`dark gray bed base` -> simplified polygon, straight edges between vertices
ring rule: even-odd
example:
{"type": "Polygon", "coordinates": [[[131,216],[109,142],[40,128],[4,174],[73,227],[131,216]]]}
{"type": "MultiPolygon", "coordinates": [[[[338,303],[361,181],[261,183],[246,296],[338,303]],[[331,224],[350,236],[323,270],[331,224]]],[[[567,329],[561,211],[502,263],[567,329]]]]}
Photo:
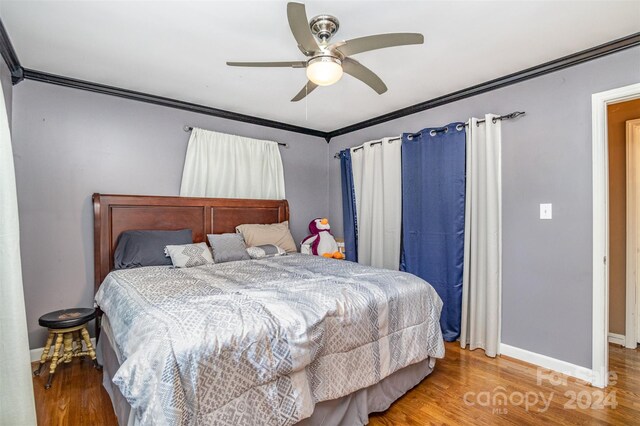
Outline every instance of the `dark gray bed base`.
{"type": "MultiPolygon", "coordinates": [[[[316,405],[312,416],[299,422],[296,426],[309,426],[332,425],[352,426],[368,424],[368,415],[371,413],[384,411],[396,400],[419,383],[433,371],[431,359],[427,359],[421,362],[408,366],[398,371],[376,384],[338,399],[321,402],[316,405]]],[[[115,385],[111,382],[111,378],[120,366],[116,354],[111,346],[107,333],[103,333],[98,342],[98,355],[103,367],[103,385],[110,396],[120,426],[134,425],[133,416],[130,416],[131,407],[115,385]]]]}

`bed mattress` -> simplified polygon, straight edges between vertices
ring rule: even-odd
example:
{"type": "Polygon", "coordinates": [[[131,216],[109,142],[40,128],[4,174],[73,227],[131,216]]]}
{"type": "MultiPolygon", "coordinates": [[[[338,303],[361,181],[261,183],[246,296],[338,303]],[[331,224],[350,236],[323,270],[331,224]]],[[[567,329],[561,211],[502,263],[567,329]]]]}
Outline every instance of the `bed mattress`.
{"type": "MultiPolygon", "coordinates": [[[[433,370],[436,360],[430,357],[422,361],[403,368],[390,375],[378,383],[345,396],[332,400],[317,403],[311,416],[300,421],[294,426],[362,426],[369,423],[369,414],[384,411],[395,401],[426,378],[433,370]]],[[[103,367],[103,385],[109,395],[120,426],[135,426],[140,424],[133,410],[119,390],[113,383],[111,379],[120,367],[119,356],[115,351],[111,343],[107,317],[103,316],[104,326],[101,336],[97,344],[97,352],[99,361],[103,367]]]]}
{"type": "Polygon", "coordinates": [[[191,268],[150,267],[111,272],[96,295],[96,300],[109,319],[109,339],[118,359],[118,368],[107,376],[130,407],[138,424],[185,424],[240,425],[267,424],[290,425],[309,419],[322,402],[335,401],[375,385],[404,368],[445,354],[439,323],[441,301],[429,283],[409,274],[372,268],[348,262],[301,255],[291,255],[262,260],[241,261],[191,268]]]}

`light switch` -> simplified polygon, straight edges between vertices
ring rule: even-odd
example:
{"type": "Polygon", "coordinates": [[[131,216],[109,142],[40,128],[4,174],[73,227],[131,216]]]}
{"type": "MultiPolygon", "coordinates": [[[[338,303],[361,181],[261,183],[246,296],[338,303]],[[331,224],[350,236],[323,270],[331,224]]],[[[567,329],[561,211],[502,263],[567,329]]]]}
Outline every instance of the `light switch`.
{"type": "Polygon", "coordinates": [[[548,203],[544,204],[540,204],[540,219],[552,219],[552,205],[551,203],[548,203]]]}

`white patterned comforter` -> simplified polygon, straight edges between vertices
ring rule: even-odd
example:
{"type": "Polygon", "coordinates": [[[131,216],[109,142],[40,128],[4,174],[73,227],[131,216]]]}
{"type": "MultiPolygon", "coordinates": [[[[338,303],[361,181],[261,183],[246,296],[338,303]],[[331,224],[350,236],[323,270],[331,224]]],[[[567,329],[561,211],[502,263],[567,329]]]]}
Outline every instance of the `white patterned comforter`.
{"type": "Polygon", "coordinates": [[[263,260],[250,260],[188,268],[152,267],[115,271],[109,274],[96,295],[96,301],[109,318],[115,344],[123,362],[112,380],[136,412],[140,424],[195,425],[291,425],[311,415],[317,402],[338,398],[376,383],[397,370],[430,357],[441,358],[445,354],[439,323],[442,302],[430,285],[418,277],[405,273],[372,268],[350,262],[303,255],[290,255],[263,260]]]}

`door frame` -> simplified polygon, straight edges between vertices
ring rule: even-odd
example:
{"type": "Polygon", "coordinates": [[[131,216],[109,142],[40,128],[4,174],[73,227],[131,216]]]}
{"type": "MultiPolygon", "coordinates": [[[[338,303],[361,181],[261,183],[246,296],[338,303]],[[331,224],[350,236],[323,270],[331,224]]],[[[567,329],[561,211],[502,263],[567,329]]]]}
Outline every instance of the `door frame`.
{"type": "Polygon", "coordinates": [[[608,286],[609,229],[608,216],[609,201],[608,186],[608,146],[607,105],[640,98],[640,83],[630,85],[598,93],[592,94],[592,137],[593,235],[592,265],[593,269],[592,310],[592,385],[596,387],[607,387],[609,373],[608,366],[609,291],[608,286]]]}
{"type": "Polygon", "coordinates": [[[639,262],[638,255],[640,248],[640,221],[638,217],[640,210],[640,137],[634,140],[633,133],[635,128],[640,128],[640,118],[626,121],[626,195],[627,199],[626,206],[626,237],[626,294],[625,317],[625,348],[636,349],[640,334],[640,319],[638,313],[638,275],[639,262]]]}

